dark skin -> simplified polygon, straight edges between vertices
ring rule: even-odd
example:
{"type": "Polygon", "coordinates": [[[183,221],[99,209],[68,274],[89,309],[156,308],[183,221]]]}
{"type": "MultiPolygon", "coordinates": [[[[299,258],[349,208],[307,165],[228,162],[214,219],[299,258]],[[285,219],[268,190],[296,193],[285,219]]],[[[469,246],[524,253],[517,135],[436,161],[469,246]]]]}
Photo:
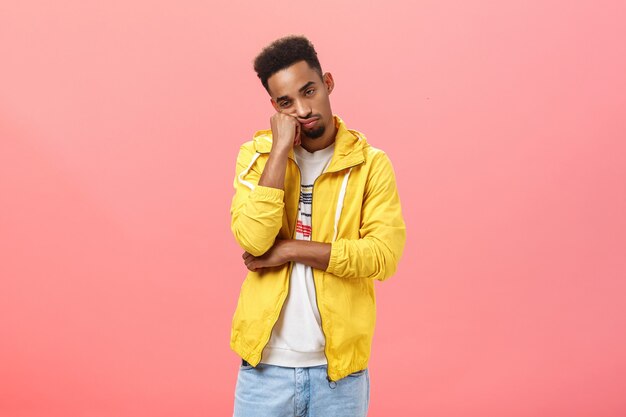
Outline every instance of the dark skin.
{"type": "MultiPolygon", "coordinates": [[[[276,111],[270,119],[273,138],[273,145],[266,165],[258,183],[262,186],[284,189],[285,174],[289,152],[295,146],[300,145],[309,152],[315,152],[332,144],[335,140],[336,130],[329,99],[330,93],[335,86],[331,73],[326,73],[321,76],[304,61],[300,61],[272,75],[267,81],[272,105],[276,111]]],[[[279,266],[289,262],[298,262],[320,270],[326,270],[330,259],[331,244],[320,242],[290,239],[276,240],[273,247],[258,258],[245,251],[242,256],[248,270],[255,271],[267,267],[279,266]]]]}
{"type": "Polygon", "coordinates": [[[251,271],[256,271],[265,267],[278,266],[291,261],[304,264],[320,270],[326,270],[329,262],[331,250],[331,244],[319,242],[290,239],[276,240],[273,247],[260,257],[256,257],[247,252],[243,253],[242,257],[247,268],[251,271]]]}

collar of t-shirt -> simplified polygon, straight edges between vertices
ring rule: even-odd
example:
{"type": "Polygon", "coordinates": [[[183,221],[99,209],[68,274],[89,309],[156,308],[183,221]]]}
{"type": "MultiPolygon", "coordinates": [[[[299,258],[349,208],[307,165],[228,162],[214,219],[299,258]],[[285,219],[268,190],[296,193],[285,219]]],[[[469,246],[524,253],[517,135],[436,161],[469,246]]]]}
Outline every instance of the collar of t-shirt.
{"type": "Polygon", "coordinates": [[[333,155],[335,146],[334,142],[325,148],[313,152],[309,152],[300,145],[294,147],[294,153],[297,164],[300,166],[301,170],[306,167],[308,171],[312,171],[318,176],[328,167],[333,155]]]}

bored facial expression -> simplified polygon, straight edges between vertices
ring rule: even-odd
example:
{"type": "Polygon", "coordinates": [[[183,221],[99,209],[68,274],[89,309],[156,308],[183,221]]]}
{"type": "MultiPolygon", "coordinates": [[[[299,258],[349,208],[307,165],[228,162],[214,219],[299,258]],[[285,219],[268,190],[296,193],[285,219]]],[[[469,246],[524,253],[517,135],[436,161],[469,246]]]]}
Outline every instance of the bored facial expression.
{"type": "Polygon", "coordinates": [[[314,139],[323,136],[327,126],[334,123],[330,104],[329,95],[334,86],[331,73],[325,73],[322,77],[304,61],[300,61],[268,77],[268,85],[272,104],[277,111],[296,117],[301,124],[301,133],[308,138],[314,139]]]}

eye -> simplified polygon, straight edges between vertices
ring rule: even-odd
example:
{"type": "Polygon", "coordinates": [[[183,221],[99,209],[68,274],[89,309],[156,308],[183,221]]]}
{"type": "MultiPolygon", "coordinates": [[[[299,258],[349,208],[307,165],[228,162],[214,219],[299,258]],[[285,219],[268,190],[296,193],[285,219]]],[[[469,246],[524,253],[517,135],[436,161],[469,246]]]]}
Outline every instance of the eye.
{"type": "Polygon", "coordinates": [[[280,107],[284,108],[289,106],[290,102],[288,101],[283,101],[279,103],[280,107]]]}
{"type": "Polygon", "coordinates": [[[310,90],[306,90],[305,95],[309,96],[313,94],[315,90],[313,89],[308,89],[310,90]]]}

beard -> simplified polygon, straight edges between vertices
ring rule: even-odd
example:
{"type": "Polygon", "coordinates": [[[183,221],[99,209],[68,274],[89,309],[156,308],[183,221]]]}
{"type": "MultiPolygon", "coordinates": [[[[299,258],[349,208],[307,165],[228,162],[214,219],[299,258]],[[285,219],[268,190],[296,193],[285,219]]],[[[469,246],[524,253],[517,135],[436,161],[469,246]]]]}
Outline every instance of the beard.
{"type": "Polygon", "coordinates": [[[304,130],[303,128],[302,133],[302,134],[308,138],[313,139],[319,138],[320,137],[324,134],[325,130],[325,126],[322,125],[317,128],[309,131],[304,130]]]}

